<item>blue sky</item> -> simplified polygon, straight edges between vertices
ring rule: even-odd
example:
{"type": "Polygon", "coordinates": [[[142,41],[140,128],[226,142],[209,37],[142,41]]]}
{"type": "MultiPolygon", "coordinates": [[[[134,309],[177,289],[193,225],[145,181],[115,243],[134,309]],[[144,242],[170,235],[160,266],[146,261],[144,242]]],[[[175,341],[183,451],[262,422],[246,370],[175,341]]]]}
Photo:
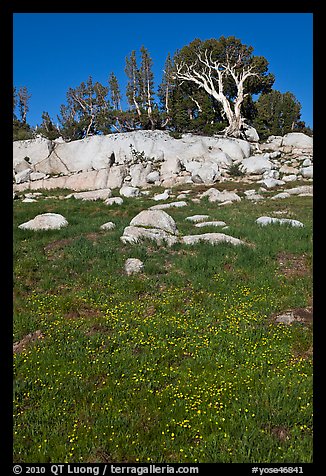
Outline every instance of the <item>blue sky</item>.
{"type": "Polygon", "coordinates": [[[69,87],[74,88],[91,75],[94,81],[98,81],[107,86],[107,80],[110,73],[114,72],[117,77],[124,97],[127,80],[124,70],[126,57],[134,50],[138,53],[142,45],[146,47],[153,61],[153,70],[156,87],[161,81],[164,64],[168,53],[173,54],[196,38],[203,40],[225,36],[235,36],[245,44],[254,48],[253,54],[263,56],[269,61],[269,70],[276,78],[273,88],[282,92],[291,91],[302,105],[301,118],[308,126],[313,127],[313,13],[13,13],[13,63],[14,85],[18,88],[25,85],[32,96],[27,120],[30,125],[40,124],[42,112],[47,111],[56,123],[60,105],[66,102],[66,93],[69,87]]]}

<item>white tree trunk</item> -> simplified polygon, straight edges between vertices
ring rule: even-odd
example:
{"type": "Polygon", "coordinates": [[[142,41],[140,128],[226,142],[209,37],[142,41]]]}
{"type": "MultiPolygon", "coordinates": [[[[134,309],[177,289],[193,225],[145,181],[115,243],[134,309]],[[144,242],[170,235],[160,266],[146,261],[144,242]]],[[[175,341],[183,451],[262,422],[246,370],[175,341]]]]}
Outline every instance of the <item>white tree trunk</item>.
{"type": "Polygon", "coordinates": [[[224,113],[229,125],[224,131],[225,135],[239,137],[241,134],[240,130],[242,121],[241,112],[241,105],[246,95],[244,92],[244,83],[250,76],[258,75],[252,71],[250,67],[245,67],[240,71],[228,61],[225,65],[212,60],[211,55],[209,58],[207,50],[202,54],[198,54],[198,60],[194,64],[188,65],[184,63],[176,64],[176,73],[174,77],[185,81],[189,81],[194,83],[205,90],[208,94],[215,98],[222,106],[224,113]],[[231,76],[236,84],[237,92],[233,107],[223,91],[223,81],[227,76],[231,76]],[[201,68],[198,67],[198,61],[201,63],[201,68]]]}

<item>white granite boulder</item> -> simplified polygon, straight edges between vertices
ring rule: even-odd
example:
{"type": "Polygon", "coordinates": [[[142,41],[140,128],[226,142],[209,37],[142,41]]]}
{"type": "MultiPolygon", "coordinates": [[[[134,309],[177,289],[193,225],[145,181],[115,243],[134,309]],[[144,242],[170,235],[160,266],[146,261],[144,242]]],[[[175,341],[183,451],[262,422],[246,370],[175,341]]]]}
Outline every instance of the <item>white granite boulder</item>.
{"type": "Polygon", "coordinates": [[[197,214],[199,215],[195,215],[187,217],[185,219],[191,222],[196,223],[202,222],[208,219],[209,217],[209,215],[201,215],[197,214]]]}
{"type": "Polygon", "coordinates": [[[262,226],[265,226],[271,224],[289,225],[295,227],[304,227],[303,223],[297,220],[292,219],[280,218],[275,218],[267,216],[261,216],[263,217],[259,217],[256,221],[256,223],[262,226]]]}
{"type": "Polygon", "coordinates": [[[295,174],[292,174],[288,175],[284,175],[282,178],[283,181],[287,183],[288,182],[294,181],[298,180],[298,176],[295,174]]]}
{"type": "Polygon", "coordinates": [[[149,228],[134,226],[127,226],[124,230],[123,234],[120,238],[121,241],[126,244],[129,243],[134,244],[145,239],[148,239],[156,242],[157,244],[162,245],[166,243],[168,246],[172,246],[174,244],[178,242],[178,237],[161,229],[157,228],[149,228]]]}
{"type": "Polygon", "coordinates": [[[217,181],[221,174],[217,165],[215,164],[204,163],[204,164],[195,169],[192,174],[192,178],[193,182],[198,183],[203,183],[208,185],[211,184],[215,183],[217,181]]]}
{"type": "Polygon", "coordinates": [[[172,217],[162,210],[143,210],[131,220],[130,225],[133,226],[139,226],[157,228],[168,232],[172,234],[178,234],[177,225],[172,217]]]}
{"type": "Polygon", "coordinates": [[[223,221],[203,221],[205,222],[200,222],[194,225],[198,228],[210,226],[219,227],[226,226],[226,223],[223,221]]]}
{"type": "Polygon", "coordinates": [[[291,196],[288,192],[281,192],[277,194],[272,197],[271,196],[271,200],[283,199],[288,198],[291,196]]]}
{"type": "Polygon", "coordinates": [[[84,201],[85,201],[105,200],[111,197],[112,193],[111,189],[100,189],[100,190],[77,192],[70,195],[69,194],[69,198],[71,196],[75,198],[76,199],[80,199],[84,201]]]}
{"type": "Polygon", "coordinates": [[[124,268],[127,275],[137,274],[141,272],[142,271],[144,267],[144,263],[140,260],[136,258],[128,258],[125,263],[124,268]]]}
{"type": "Polygon", "coordinates": [[[270,170],[273,168],[273,163],[265,157],[260,155],[254,155],[256,156],[251,156],[242,160],[240,167],[241,171],[247,174],[254,174],[252,175],[258,174],[258,175],[270,170]]]}
{"type": "Polygon", "coordinates": [[[153,184],[160,181],[160,175],[159,171],[155,170],[151,172],[146,176],[146,182],[150,184],[153,184]]]}
{"type": "Polygon", "coordinates": [[[170,190],[168,189],[167,188],[164,192],[157,194],[154,195],[153,199],[156,201],[163,201],[168,199],[170,195],[170,190]]]}
{"type": "Polygon", "coordinates": [[[300,168],[300,172],[303,178],[313,178],[313,167],[311,164],[310,166],[300,168]]]}
{"type": "Polygon", "coordinates": [[[111,188],[112,189],[121,188],[123,183],[124,178],[127,176],[127,167],[124,165],[116,165],[114,164],[109,170],[108,174],[107,183],[107,187],[111,188]]]}
{"type": "Polygon", "coordinates": [[[169,157],[167,160],[163,161],[161,167],[160,172],[163,177],[165,177],[170,176],[174,174],[178,174],[181,170],[181,166],[180,159],[177,157],[169,157]]]}
{"type": "Polygon", "coordinates": [[[121,197],[110,197],[112,198],[108,198],[103,202],[107,205],[110,206],[115,204],[118,205],[122,205],[123,201],[123,198],[121,197]]]}
{"type": "Polygon", "coordinates": [[[19,172],[15,175],[15,180],[16,184],[24,183],[25,182],[29,181],[31,173],[32,173],[32,169],[26,168],[26,169],[19,172]]]}
{"type": "Polygon", "coordinates": [[[179,208],[184,207],[188,205],[187,202],[183,201],[174,201],[176,202],[172,202],[161,204],[155,205],[150,207],[149,210],[162,210],[175,207],[175,208],[179,208]]]}
{"type": "Polygon", "coordinates": [[[266,178],[261,181],[259,181],[263,186],[269,189],[277,186],[284,185],[286,181],[273,178],[266,178]]]}
{"type": "Polygon", "coordinates": [[[214,202],[218,202],[222,203],[227,202],[241,201],[241,197],[234,192],[225,190],[221,191],[218,190],[214,188],[210,188],[205,192],[201,195],[201,198],[208,197],[208,201],[212,203],[214,202]]]}
{"type": "Polygon", "coordinates": [[[124,243],[136,243],[143,239],[148,239],[156,241],[159,245],[165,242],[170,246],[178,241],[177,234],[178,236],[178,230],[175,222],[172,217],[162,210],[143,210],[131,220],[130,225],[125,228],[123,234],[120,239],[124,243]]]}
{"type": "Polygon", "coordinates": [[[313,195],[313,186],[311,185],[304,185],[300,186],[285,190],[291,195],[313,195]]]}
{"type": "Polygon", "coordinates": [[[225,242],[234,245],[248,245],[244,241],[222,233],[204,233],[206,234],[190,235],[182,236],[181,241],[188,245],[192,245],[196,244],[200,242],[207,242],[213,245],[225,242]]]}
{"type": "Polygon", "coordinates": [[[39,180],[46,178],[46,174],[42,172],[32,172],[30,175],[29,179],[32,181],[39,180]]]}
{"type": "Polygon", "coordinates": [[[14,174],[16,174],[23,171],[27,169],[32,169],[32,168],[28,161],[29,159],[27,158],[20,161],[20,162],[14,161],[15,165],[13,166],[13,170],[14,174]]]}
{"type": "Polygon", "coordinates": [[[35,218],[28,221],[18,226],[20,229],[37,231],[38,230],[55,230],[60,229],[68,225],[68,221],[61,214],[51,213],[45,213],[36,216],[35,218]]]}
{"type": "Polygon", "coordinates": [[[134,197],[138,197],[140,194],[140,190],[138,187],[134,187],[126,185],[125,185],[119,190],[119,194],[124,197],[129,198],[134,197]]]}
{"type": "Polygon", "coordinates": [[[100,226],[100,229],[105,231],[109,230],[113,230],[116,226],[114,222],[108,221],[110,222],[107,222],[100,226]]]}
{"type": "Polygon", "coordinates": [[[313,138],[303,133],[302,133],[296,132],[298,133],[289,133],[285,135],[284,136],[282,140],[282,146],[290,146],[298,148],[313,148],[313,138]]]}
{"type": "Polygon", "coordinates": [[[248,141],[254,142],[258,142],[259,140],[259,136],[257,130],[253,127],[246,124],[243,124],[243,131],[245,136],[248,141]]]}
{"type": "Polygon", "coordinates": [[[140,163],[136,164],[134,164],[130,166],[131,186],[136,187],[142,187],[146,186],[147,182],[147,176],[151,173],[152,169],[152,165],[148,164],[144,165],[140,163]]]}

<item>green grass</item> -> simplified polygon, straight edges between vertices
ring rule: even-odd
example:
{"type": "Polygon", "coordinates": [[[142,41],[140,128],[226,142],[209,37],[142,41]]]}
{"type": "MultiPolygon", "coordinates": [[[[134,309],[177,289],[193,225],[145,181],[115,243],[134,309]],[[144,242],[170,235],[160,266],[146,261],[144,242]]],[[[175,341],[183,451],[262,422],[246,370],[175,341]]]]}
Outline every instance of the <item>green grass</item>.
{"type": "Polygon", "coordinates": [[[44,337],[14,356],[14,461],[19,462],[272,462],[312,462],[312,327],[297,322],[289,326],[274,323],[273,313],[312,304],[312,200],[308,197],[293,197],[283,200],[253,203],[246,200],[225,207],[203,200],[198,205],[190,201],[188,207],[166,210],[176,221],[181,235],[221,231],[251,243],[255,247],[199,244],[192,246],[177,244],[170,248],[147,242],[137,245],[125,245],[119,240],[124,228],[137,213],[155,203],[149,198],[125,199],[123,206],[108,207],[101,202],[48,199],[33,203],[14,202],[14,342],[39,329],[44,337]],[[43,212],[62,213],[70,225],[58,231],[34,232],[17,229],[19,224],[43,212]],[[259,227],[254,220],[262,215],[271,215],[278,210],[288,211],[286,217],[303,221],[305,228],[278,226],[259,227]],[[196,228],[184,217],[199,213],[227,223],[230,229],[196,228]],[[140,258],[144,263],[144,273],[127,277],[122,268],[127,257],[140,258]],[[106,221],[116,222],[115,230],[103,232],[98,228],[106,221]],[[287,269],[281,264],[280,255],[287,258],[287,269]]]}

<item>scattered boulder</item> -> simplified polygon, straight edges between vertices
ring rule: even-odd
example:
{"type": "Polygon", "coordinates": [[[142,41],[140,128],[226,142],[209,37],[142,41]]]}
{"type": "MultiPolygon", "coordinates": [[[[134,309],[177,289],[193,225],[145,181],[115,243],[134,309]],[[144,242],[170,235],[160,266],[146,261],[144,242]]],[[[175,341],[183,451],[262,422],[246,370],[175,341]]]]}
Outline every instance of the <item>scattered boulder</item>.
{"type": "Polygon", "coordinates": [[[285,191],[291,195],[313,195],[313,186],[311,185],[302,185],[304,186],[300,186],[289,189],[288,189],[285,191]]]}
{"type": "Polygon", "coordinates": [[[103,230],[111,230],[115,228],[116,226],[113,222],[109,221],[110,222],[107,222],[100,226],[100,229],[103,230]]]}
{"type": "Polygon", "coordinates": [[[291,195],[287,192],[281,192],[277,194],[270,198],[273,200],[289,198],[291,195]]]}
{"type": "Polygon", "coordinates": [[[219,203],[226,202],[241,201],[241,197],[234,192],[231,192],[226,190],[220,191],[214,188],[210,188],[205,192],[201,195],[201,198],[208,197],[208,201],[211,202],[221,202],[219,203]]]}
{"type": "Polygon", "coordinates": [[[253,127],[245,123],[243,123],[243,132],[247,140],[253,142],[258,142],[259,140],[259,136],[257,130],[253,127]]]}
{"type": "Polygon", "coordinates": [[[14,175],[27,169],[32,169],[32,168],[29,162],[29,158],[27,157],[26,157],[21,161],[16,163],[13,168],[14,175]]]}
{"type": "Polygon", "coordinates": [[[195,215],[187,217],[185,219],[192,222],[196,223],[201,222],[209,218],[209,215],[201,215],[197,214],[199,215],[195,215]]]}
{"type": "Polygon", "coordinates": [[[28,168],[27,168],[19,172],[15,175],[15,180],[16,184],[18,184],[23,183],[28,181],[32,172],[32,169],[28,168]]]}
{"type": "Polygon", "coordinates": [[[147,178],[148,174],[152,171],[152,167],[151,163],[144,165],[142,163],[138,163],[130,166],[131,185],[134,187],[143,187],[147,185],[147,178]]]}
{"type": "Polygon", "coordinates": [[[302,177],[307,178],[313,178],[313,167],[311,164],[310,166],[304,167],[303,166],[300,170],[300,174],[301,172],[302,177]]]}
{"type": "Polygon", "coordinates": [[[100,189],[102,190],[88,191],[74,193],[66,197],[73,197],[76,199],[80,199],[84,201],[107,200],[110,196],[111,198],[112,193],[111,189],[100,189]]]}
{"type": "Polygon", "coordinates": [[[289,174],[291,175],[284,175],[282,178],[282,179],[285,183],[298,180],[298,176],[294,174],[289,174]]]}
{"type": "Polygon", "coordinates": [[[124,200],[120,197],[113,197],[111,198],[107,198],[104,202],[105,204],[110,206],[115,204],[120,205],[122,205],[123,201],[124,200]]]}
{"type": "Polygon", "coordinates": [[[215,164],[205,164],[201,165],[193,171],[192,176],[192,181],[195,183],[203,183],[208,185],[211,184],[215,183],[217,181],[221,174],[217,165],[215,164]]]}
{"type": "Polygon", "coordinates": [[[140,189],[136,187],[128,186],[122,186],[119,192],[123,197],[129,198],[134,197],[138,197],[140,194],[140,189]]]}
{"type": "Polygon", "coordinates": [[[299,171],[297,167],[295,167],[284,164],[280,167],[279,172],[285,174],[285,175],[289,175],[293,174],[297,175],[299,171]]]}
{"type": "Polygon", "coordinates": [[[287,324],[287,325],[291,324],[296,320],[292,311],[288,311],[280,314],[275,318],[275,322],[280,323],[287,324]]]}
{"type": "Polygon", "coordinates": [[[160,181],[160,173],[157,171],[151,171],[146,177],[146,182],[150,184],[155,184],[155,183],[160,181]]]}
{"type": "Polygon", "coordinates": [[[282,324],[289,325],[296,322],[297,323],[306,324],[311,325],[313,321],[313,307],[307,307],[305,308],[297,308],[289,310],[276,314],[272,316],[276,323],[280,323],[282,324]]]}
{"type": "Polygon", "coordinates": [[[249,245],[241,240],[233,237],[222,233],[205,233],[207,234],[189,235],[183,236],[181,239],[182,242],[188,245],[192,245],[196,244],[200,242],[207,242],[213,245],[225,242],[234,245],[249,245]]]}
{"type": "Polygon", "coordinates": [[[289,133],[285,135],[284,136],[282,142],[282,146],[288,146],[300,148],[311,148],[312,150],[313,144],[313,138],[303,133],[289,133]]]}
{"type": "Polygon", "coordinates": [[[282,224],[289,225],[295,227],[304,227],[303,223],[297,220],[282,218],[276,218],[265,216],[261,216],[263,217],[259,217],[256,221],[257,224],[264,226],[271,224],[279,224],[284,225],[282,224]]]}
{"type": "Polygon", "coordinates": [[[203,227],[212,226],[219,227],[226,226],[226,223],[223,221],[205,221],[207,222],[202,222],[195,224],[195,227],[199,228],[203,227]]]}
{"type": "Polygon", "coordinates": [[[174,174],[178,174],[181,170],[181,166],[180,159],[177,157],[169,157],[167,160],[162,163],[160,171],[161,175],[166,177],[174,174]]]}
{"type": "Polygon", "coordinates": [[[245,157],[249,157],[251,150],[251,146],[247,141],[240,139],[229,138],[223,137],[218,137],[214,140],[216,140],[216,145],[226,154],[234,161],[241,160],[245,158],[245,157]]]}
{"type": "Polygon", "coordinates": [[[62,215],[54,213],[46,213],[35,216],[35,218],[18,226],[18,228],[25,230],[35,230],[33,231],[42,230],[53,230],[60,229],[68,225],[68,222],[62,215]]]}
{"type": "Polygon", "coordinates": [[[148,239],[156,241],[156,243],[161,244],[165,242],[170,246],[178,241],[177,234],[178,236],[178,230],[175,222],[172,217],[162,210],[143,210],[131,220],[130,225],[125,228],[123,234],[120,239],[124,243],[136,243],[143,239],[148,239]]]}
{"type": "Polygon", "coordinates": [[[304,159],[302,163],[302,167],[306,167],[311,166],[313,165],[311,159],[309,158],[305,158],[307,159],[304,159]]]}
{"type": "Polygon", "coordinates": [[[121,188],[125,177],[127,176],[127,167],[124,165],[113,165],[109,170],[107,181],[107,187],[111,188],[112,189],[121,188]]]}
{"type": "Polygon", "coordinates": [[[46,174],[42,172],[31,172],[29,178],[31,181],[40,180],[46,178],[46,174]]]}
{"type": "Polygon", "coordinates": [[[155,196],[152,198],[156,201],[163,201],[168,199],[170,195],[170,190],[166,189],[163,193],[153,195],[155,196]]]}
{"type": "Polygon", "coordinates": [[[136,258],[128,258],[125,263],[124,268],[127,275],[137,274],[141,272],[142,271],[144,267],[144,263],[140,260],[136,258]]]}
{"type": "Polygon", "coordinates": [[[149,209],[152,210],[161,210],[170,208],[175,207],[175,208],[179,208],[189,205],[184,201],[177,201],[173,202],[167,203],[155,205],[150,207],[149,209]]]}
{"type": "Polygon", "coordinates": [[[262,174],[263,172],[271,170],[273,167],[273,163],[269,160],[263,156],[259,155],[255,155],[247,158],[242,161],[240,166],[240,170],[245,173],[248,174],[262,174]]]}
{"type": "Polygon", "coordinates": [[[266,198],[262,195],[257,193],[253,194],[251,194],[246,196],[247,201],[248,200],[255,201],[263,200],[266,198]]]}
{"type": "Polygon", "coordinates": [[[258,182],[260,183],[267,188],[272,188],[278,186],[286,184],[284,180],[280,180],[273,178],[267,178],[258,182]]]}
{"type": "Polygon", "coordinates": [[[178,234],[177,226],[173,218],[165,212],[161,210],[143,210],[131,220],[130,225],[133,226],[137,226],[157,228],[165,231],[172,234],[178,234]]]}
{"type": "Polygon", "coordinates": [[[157,244],[162,245],[166,243],[169,247],[178,242],[177,236],[171,234],[163,230],[156,228],[148,228],[132,226],[127,226],[124,230],[123,234],[120,238],[121,241],[126,244],[129,243],[134,244],[144,239],[148,239],[156,242],[157,244]]]}
{"type": "Polygon", "coordinates": [[[25,198],[22,200],[22,203],[31,203],[36,202],[38,201],[34,198],[27,198],[29,197],[25,198]]]}
{"type": "Polygon", "coordinates": [[[268,150],[266,151],[271,151],[278,152],[280,148],[282,145],[282,136],[276,136],[272,135],[268,137],[265,143],[259,144],[259,149],[263,151],[268,150]]]}
{"type": "Polygon", "coordinates": [[[42,193],[40,192],[30,192],[32,193],[27,193],[23,194],[25,195],[25,198],[38,198],[42,196],[42,193]]]}

